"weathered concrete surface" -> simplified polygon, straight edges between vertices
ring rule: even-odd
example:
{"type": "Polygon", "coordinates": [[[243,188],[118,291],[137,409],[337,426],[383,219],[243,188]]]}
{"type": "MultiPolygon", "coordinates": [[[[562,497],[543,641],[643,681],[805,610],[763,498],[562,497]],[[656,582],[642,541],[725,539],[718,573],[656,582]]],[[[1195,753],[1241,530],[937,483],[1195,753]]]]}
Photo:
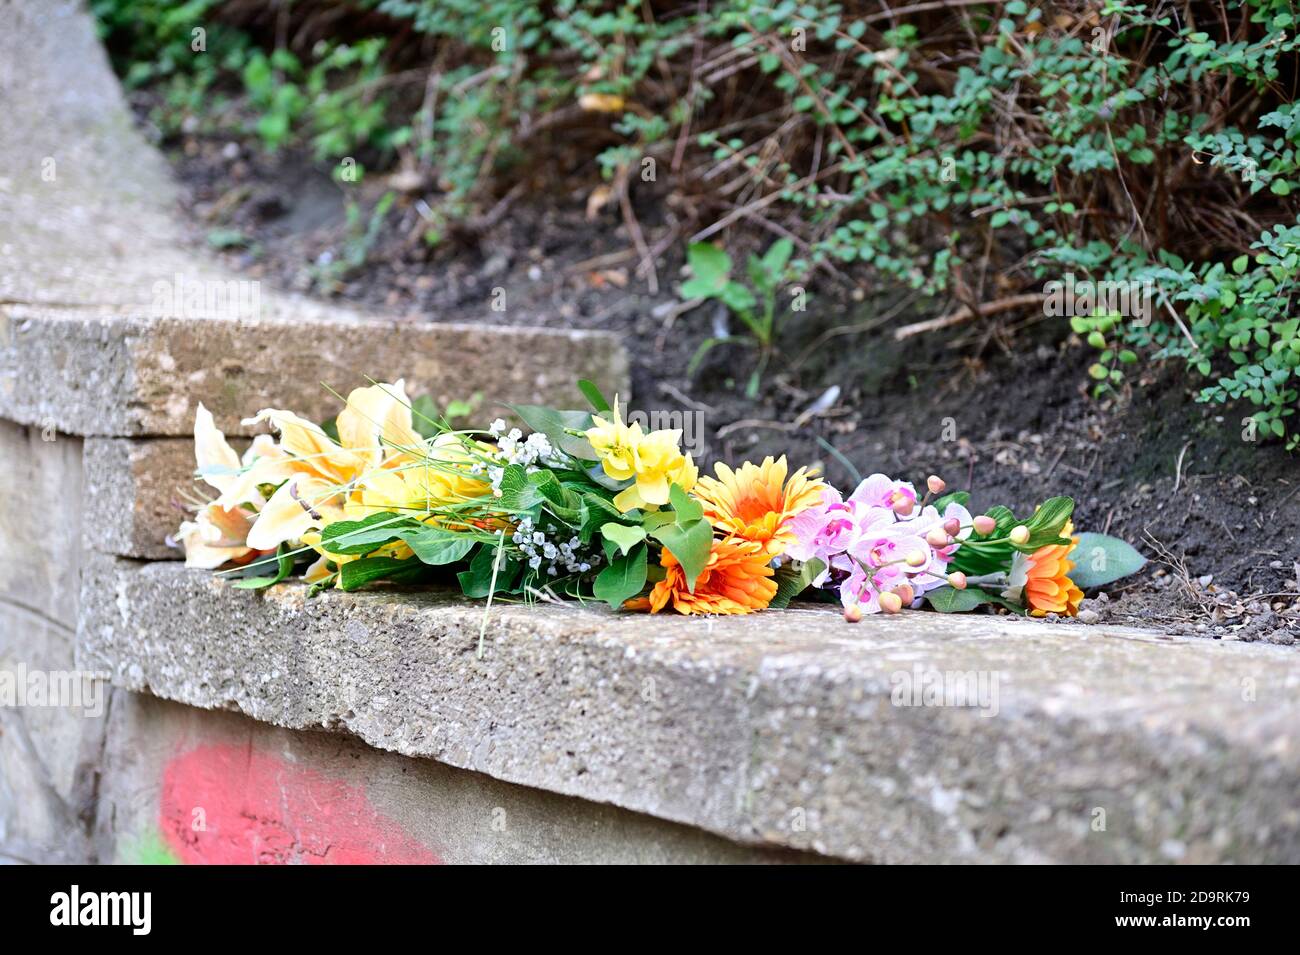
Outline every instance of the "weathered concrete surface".
{"type": "Polygon", "coordinates": [[[167,545],[167,539],[192,512],[186,509],[204,492],[211,498],[214,492],[194,479],[195,459],[192,438],[131,439],[127,438],[90,438],[85,440],[84,477],[87,500],[93,502],[94,520],[84,522],[84,545],[101,553],[144,559],[182,559],[183,552],[167,545]]]}
{"type": "Polygon", "coordinates": [[[7,334],[0,334],[0,417],[87,436],[192,435],[195,408],[202,401],[227,433],[248,433],[238,422],[264,406],[286,407],[314,421],[333,417],[340,403],[321,383],[343,394],[370,381],[405,377],[410,395],[429,395],[441,404],[480,393],[489,407],[498,401],[579,403],[576,380],[587,376],[613,391],[627,386],[625,352],[614,336],[597,332],[506,329],[475,325],[405,324],[315,318],[301,321],[141,320],[10,305],[7,334]]]}
{"type": "Polygon", "coordinates": [[[4,159],[0,174],[0,302],[39,302],[55,307],[68,304],[147,305],[153,276],[169,278],[178,271],[194,276],[197,265],[181,248],[179,230],[169,213],[176,194],[163,160],[137,133],[88,14],[76,0],[5,1],[0,6],[0,154],[4,159]]]}
{"type": "Polygon", "coordinates": [[[191,431],[195,404],[205,402],[228,432],[238,431],[238,420],[271,403],[317,419],[333,416],[338,404],[321,383],[343,392],[374,379],[407,378],[413,395],[428,394],[441,402],[482,394],[486,400],[576,402],[575,379],[589,376],[611,391],[627,392],[627,361],[615,338],[603,333],[409,323],[396,325],[379,314],[283,294],[254,281],[218,300],[191,301],[185,290],[223,290],[236,277],[187,247],[174,215],[174,190],[164,161],[137,133],[88,15],[76,0],[48,0],[39,4],[0,2],[0,303],[0,418],[86,436],[184,435],[191,431]]]}
{"type": "Polygon", "coordinates": [[[73,704],[93,702],[82,686],[80,698],[53,698],[49,688],[70,685],[60,676],[74,670],[74,635],[77,622],[83,493],[80,439],[0,421],[0,536],[7,565],[0,579],[0,854],[27,861],[68,862],[84,860],[88,851],[83,815],[89,808],[97,749],[102,742],[103,718],[88,714],[96,708],[73,704]],[[19,699],[20,685],[24,691],[29,685],[43,696],[19,699]],[[32,705],[11,708],[7,703],[33,701],[32,705]]]}
{"type": "Polygon", "coordinates": [[[850,859],[889,862],[1016,861],[1300,861],[1300,815],[1294,796],[1300,777],[1300,658],[1279,648],[1156,639],[1141,632],[918,614],[873,619],[851,629],[831,611],[801,610],[729,619],[640,618],[567,607],[497,606],[491,613],[482,660],[475,653],[483,607],[436,593],[329,594],[307,602],[301,587],[279,587],[264,596],[236,591],[210,576],[176,567],[100,559],[87,571],[80,639],[87,663],[110,670],[120,686],[207,708],[233,708],[277,726],[344,728],[377,747],[691,824],[738,841],[795,847],[850,859]],[[971,672],[998,686],[977,706],[895,706],[891,696],[915,665],[917,674],[971,672]]]}
{"type": "Polygon", "coordinates": [[[797,853],[742,847],[698,830],[603,805],[505,783],[483,775],[376,750],[343,735],[278,729],[234,714],[204,711],[118,690],[110,719],[96,834],[97,858],[104,862],[150,862],[169,857],[185,862],[259,862],[632,863],[798,862],[810,858],[797,853]]]}

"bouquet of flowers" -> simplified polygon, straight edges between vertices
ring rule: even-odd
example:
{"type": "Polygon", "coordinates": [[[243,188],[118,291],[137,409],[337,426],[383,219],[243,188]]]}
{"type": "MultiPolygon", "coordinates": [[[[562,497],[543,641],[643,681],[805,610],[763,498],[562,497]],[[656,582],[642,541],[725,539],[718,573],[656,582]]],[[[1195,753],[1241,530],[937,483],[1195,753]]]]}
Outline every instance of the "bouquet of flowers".
{"type": "Polygon", "coordinates": [[[791,472],[785,458],[716,466],[714,476],[704,476],[681,446],[681,430],[646,430],[624,418],[591,381],[578,383],[592,410],[568,411],[539,406],[510,406],[529,434],[499,418],[484,428],[457,429],[426,400],[410,401],[402,380],[355,389],[337,418],[317,425],[283,409],[264,409],[243,424],[268,423],[279,436],[259,435],[241,458],[200,404],[195,421],[197,476],[216,491],[178,531],[188,566],[220,570],[242,588],[270,587],[300,570],[314,593],[327,586],[351,591],[382,580],[406,583],[452,577],[469,598],[600,600],[616,609],[689,614],[734,614],[787,606],[798,595],[841,602],[847,620],[925,606],[947,613],[992,605],[1031,615],[1077,614],[1084,587],[1109,583],[1143,565],[1137,551],[1112,537],[1073,534],[1071,498],[1051,497],[1024,520],[999,505],[972,516],[967,492],[949,492],[939,476],[928,477],[923,495],[913,484],[873,473],[846,496],[804,467],[791,472]],[[1090,565],[1076,568],[1077,554],[1092,555],[1090,565]]]}

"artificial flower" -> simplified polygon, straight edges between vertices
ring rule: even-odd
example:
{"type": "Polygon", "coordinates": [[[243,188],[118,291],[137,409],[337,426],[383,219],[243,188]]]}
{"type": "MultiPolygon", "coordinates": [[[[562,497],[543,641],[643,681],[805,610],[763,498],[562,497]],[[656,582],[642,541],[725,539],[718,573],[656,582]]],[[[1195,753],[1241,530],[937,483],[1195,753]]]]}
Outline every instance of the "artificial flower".
{"type": "Polygon", "coordinates": [[[312,584],[319,583],[336,575],[335,586],[342,590],[343,583],[339,569],[345,564],[365,556],[382,556],[400,560],[412,559],[415,555],[412,549],[402,541],[396,541],[383,545],[370,554],[364,555],[340,555],[329,552],[322,547],[322,535],[316,531],[311,531],[302,535],[302,543],[316,551],[320,557],[307,568],[303,575],[305,581],[312,584]]]}
{"type": "Polygon", "coordinates": [[[1071,538],[1071,543],[1046,545],[1028,556],[1018,551],[1013,556],[1008,585],[1002,595],[1025,606],[1031,616],[1041,617],[1051,613],[1069,616],[1077,615],[1083,594],[1068,575],[1075,565],[1067,558],[1077,540],[1073,538],[1073,524],[1068,520],[1061,531],[1061,537],[1071,538]]]}
{"type": "Polygon", "coordinates": [[[182,522],[177,537],[184,547],[186,567],[212,570],[230,562],[244,562],[259,553],[247,545],[247,537],[256,514],[240,506],[228,510],[217,502],[212,502],[199,509],[194,521],[182,522]]]}
{"type": "Polygon", "coordinates": [[[963,540],[967,539],[971,533],[972,516],[966,508],[955,502],[948,502],[942,514],[932,505],[926,505],[920,513],[908,519],[900,520],[896,526],[899,530],[920,537],[924,543],[925,563],[919,568],[913,571],[911,583],[917,596],[944,585],[948,574],[948,565],[963,540]],[[932,546],[926,537],[934,528],[940,528],[951,520],[956,520],[961,528],[956,535],[952,537],[953,543],[940,547],[932,546]]]}
{"type": "Polygon", "coordinates": [[[648,596],[624,604],[629,609],[647,609],[656,614],[671,603],[676,612],[688,615],[705,614],[742,614],[766,608],[777,592],[769,557],[761,543],[733,538],[713,541],[708,563],[696,581],[692,592],[681,567],[667,547],[662,552],[660,562],[665,570],[665,577],[655,584],[648,596]]]}
{"type": "Polygon", "coordinates": [[[849,577],[840,584],[841,601],[846,608],[859,605],[866,614],[880,610],[878,595],[907,584],[917,591],[932,560],[932,550],[925,540],[901,523],[889,524],[881,522],[873,525],[860,534],[848,553],[853,563],[849,577]],[[917,554],[922,556],[919,562],[911,564],[917,554]]]}
{"type": "Polygon", "coordinates": [[[205,569],[214,569],[228,562],[242,561],[258,553],[257,549],[248,545],[247,536],[256,517],[256,509],[265,503],[254,475],[265,472],[264,465],[284,456],[271,438],[265,434],[255,439],[242,457],[230,446],[221,430],[216,427],[212,414],[201,402],[196,411],[194,431],[197,474],[220,494],[217,500],[201,505],[193,521],[182,522],[176,538],[184,547],[187,566],[205,569]]]}
{"type": "Polygon", "coordinates": [[[265,551],[343,518],[345,498],[360,481],[385,464],[385,457],[403,460],[423,443],[411,428],[411,411],[401,381],[353,390],[337,420],[340,442],[335,442],[322,428],[288,411],[267,408],[243,422],[247,427],[268,420],[280,433],[279,446],[287,455],[264,475],[284,480],[262,510],[248,537],[250,545],[265,551]]]}
{"type": "Polygon", "coordinates": [[[605,474],[617,481],[629,480],[636,475],[636,448],[644,436],[639,423],[628,425],[624,423],[618,409],[618,400],[616,396],[610,420],[593,415],[593,426],[584,433],[595,452],[605,474]]]}
{"type": "Polygon", "coordinates": [[[887,508],[905,516],[910,513],[917,500],[917,494],[913,485],[908,482],[896,481],[881,473],[876,473],[861,481],[850,498],[862,506],[887,508]]]}
{"type": "Polygon", "coordinates": [[[716,478],[706,477],[699,479],[694,495],[703,503],[705,516],[722,533],[759,543],[773,556],[780,554],[798,538],[790,522],[800,514],[821,505],[826,485],[819,479],[810,477],[806,468],[801,468],[787,479],[788,465],[785,456],[775,460],[769,455],[760,466],[746,461],[737,471],[720,462],[715,465],[716,478]]]}
{"type": "MultiPolygon", "coordinates": [[[[343,507],[349,519],[359,519],[380,511],[411,512],[411,516],[420,517],[428,516],[431,523],[437,523],[435,512],[492,494],[491,487],[486,478],[474,472],[476,458],[457,434],[445,433],[437,436],[414,455],[404,454],[408,461],[395,469],[384,468],[372,471],[358,480],[356,489],[343,507]]],[[[479,443],[476,448],[483,452],[491,451],[491,446],[479,443]]]]}
{"type": "Polygon", "coordinates": [[[241,458],[228,443],[222,431],[216,427],[211,412],[199,402],[195,419],[195,454],[198,476],[221,493],[217,501],[228,511],[242,505],[260,507],[264,502],[259,486],[269,483],[275,484],[283,480],[279,464],[288,456],[269,435],[258,435],[241,458]]]}
{"type": "Polygon", "coordinates": [[[592,428],[586,431],[585,435],[595,451],[605,474],[618,481],[630,480],[634,483],[614,497],[613,504],[623,513],[639,508],[652,509],[668,504],[671,485],[676,484],[687,493],[694,488],[698,477],[698,470],[691,457],[680,450],[681,429],[666,429],[643,433],[638,422],[626,425],[619,414],[616,398],[611,420],[594,415],[592,428]]]}

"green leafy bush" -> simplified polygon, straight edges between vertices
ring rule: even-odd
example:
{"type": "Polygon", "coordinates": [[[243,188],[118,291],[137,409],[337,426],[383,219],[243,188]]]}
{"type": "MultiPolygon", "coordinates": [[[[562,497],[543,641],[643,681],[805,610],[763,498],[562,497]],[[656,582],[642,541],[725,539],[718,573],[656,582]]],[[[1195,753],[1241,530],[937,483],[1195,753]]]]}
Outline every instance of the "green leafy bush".
{"type": "Polygon", "coordinates": [[[1250,403],[1252,431],[1297,445],[1297,327],[1293,301],[1300,240],[1300,123],[1293,100],[1300,78],[1292,0],[1190,0],[1186,4],[1102,2],[916,4],[893,8],[874,2],[723,0],[705,5],[559,0],[544,7],[519,0],[356,0],[337,4],[365,14],[370,33],[297,50],[303,63],[291,64],[272,36],[220,28],[224,2],[193,0],[176,7],[154,0],[95,0],[94,6],[129,81],[173,84],[179,109],[213,112],[218,86],[258,104],[258,131],[269,147],[302,139],[327,161],[364,145],[391,160],[399,153],[434,172],[433,217],[450,222],[497,198],[514,181],[557,167],[635,191],[648,159],[681,195],[704,235],[732,244],[710,224],[772,227],[796,241],[798,271],[867,268],[879,278],[970,309],[1027,294],[1065,276],[1154,287],[1154,308],[1140,318],[1101,307],[1083,316],[1081,335],[1103,337],[1092,375],[1108,387],[1118,387],[1133,359],[1184,362],[1200,382],[1202,401],[1250,403]],[[188,23],[213,20],[207,60],[185,54],[188,23]]]}

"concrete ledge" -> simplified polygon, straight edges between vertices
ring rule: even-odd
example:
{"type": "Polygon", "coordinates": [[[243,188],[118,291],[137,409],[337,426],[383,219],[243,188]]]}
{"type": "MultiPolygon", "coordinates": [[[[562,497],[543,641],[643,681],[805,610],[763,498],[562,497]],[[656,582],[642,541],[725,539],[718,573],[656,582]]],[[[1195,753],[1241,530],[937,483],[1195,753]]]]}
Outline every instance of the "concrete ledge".
{"type": "MultiPolygon", "coordinates": [[[[84,522],[85,546],[102,553],[144,559],[183,559],[183,552],[166,545],[166,539],[190,513],[184,507],[196,497],[194,445],[192,438],[166,438],[143,440],[120,438],[88,438],[84,445],[84,482],[94,519],[84,522]]],[[[246,444],[236,441],[238,451],[246,444]]]]}
{"type": "Polygon", "coordinates": [[[352,319],[345,313],[326,310],[308,319],[249,321],[214,319],[137,319],[81,310],[57,311],[32,306],[9,306],[7,319],[0,323],[0,417],[71,434],[90,436],[191,435],[197,402],[205,403],[227,434],[246,433],[238,421],[265,406],[288,407],[315,421],[335,415],[340,403],[321,382],[344,394],[372,377],[406,377],[409,394],[430,396],[441,403],[481,393],[486,401],[575,403],[575,379],[589,377],[613,391],[627,388],[627,358],[615,335],[600,332],[539,330],[473,325],[405,324],[352,319]]]}
{"type": "Polygon", "coordinates": [[[918,614],[870,620],[850,629],[831,611],[809,609],[729,619],[635,618],[569,607],[498,606],[491,614],[483,659],[475,655],[483,607],[440,593],[327,594],[309,602],[298,585],[252,595],[182,567],[98,558],[86,569],[79,639],[83,666],[109,669],[117,685],[205,708],[235,709],[275,726],[343,728],[377,747],[694,825],[740,842],[787,846],[853,860],[884,862],[1224,862],[1300,862],[1300,815],[1294,796],[1300,780],[1300,656],[1280,648],[1157,639],[1137,631],[918,614]],[[960,672],[998,678],[992,707],[893,705],[899,673],[960,672]]]}

